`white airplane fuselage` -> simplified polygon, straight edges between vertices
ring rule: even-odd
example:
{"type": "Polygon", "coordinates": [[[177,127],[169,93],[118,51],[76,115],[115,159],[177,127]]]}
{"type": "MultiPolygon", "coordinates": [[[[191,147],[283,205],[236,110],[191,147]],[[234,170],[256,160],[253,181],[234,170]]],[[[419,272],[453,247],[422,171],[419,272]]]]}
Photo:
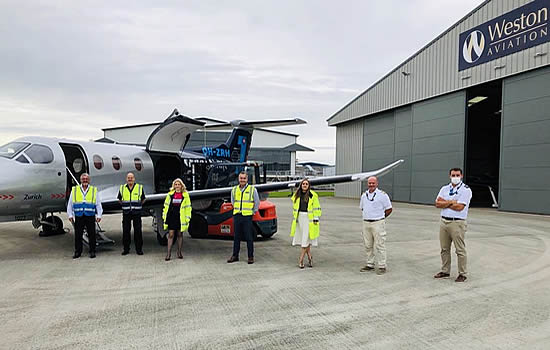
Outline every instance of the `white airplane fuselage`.
{"type": "Polygon", "coordinates": [[[71,183],[67,178],[69,174],[66,167],[78,168],[75,176],[79,181],[78,174],[84,172],[90,173],[91,184],[97,187],[102,200],[116,199],[120,185],[125,183],[126,173],[134,172],[137,182],[143,185],[146,193],[154,193],[154,173],[153,162],[149,154],[145,151],[144,147],[96,142],[89,142],[43,137],[24,137],[13,141],[29,143],[11,159],[0,157],[0,221],[16,221],[31,220],[44,213],[55,212],[60,212],[65,210],[71,183]],[[24,152],[34,145],[40,145],[49,148],[53,154],[53,159],[45,164],[33,162],[30,156],[24,152]],[[74,153],[80,148],[82,156],[70,157],[75,159],[67,159],[64,148],[74,153]],[[24,163],[16,159],[22,156],[27,159],[28,163],[24,163]],[[66,164],[71,161],[77,164],[66,164]],[[83,160],[74,160],[79,158],[83,160]]]}

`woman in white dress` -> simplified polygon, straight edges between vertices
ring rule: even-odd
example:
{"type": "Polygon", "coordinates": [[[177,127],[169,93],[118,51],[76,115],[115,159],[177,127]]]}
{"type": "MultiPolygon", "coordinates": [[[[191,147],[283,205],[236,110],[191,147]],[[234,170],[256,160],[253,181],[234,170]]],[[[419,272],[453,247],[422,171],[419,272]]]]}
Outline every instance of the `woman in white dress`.
{"type": "Polygon", "coordinates": [[[292,197],[293,205],[293,218],[290,237],[293,237],[292,246],[301,245],[301,250],[298,264],[302,270],[304,267],[304,258],[307,253],[309,263],[309,267],[313,267],[313,263],[311,251],[311,246],[317,246],[319,234],[319,222],[321,215],[321,209],[317,193],[311,190],[309,180],[304,179],[292,197]]]}

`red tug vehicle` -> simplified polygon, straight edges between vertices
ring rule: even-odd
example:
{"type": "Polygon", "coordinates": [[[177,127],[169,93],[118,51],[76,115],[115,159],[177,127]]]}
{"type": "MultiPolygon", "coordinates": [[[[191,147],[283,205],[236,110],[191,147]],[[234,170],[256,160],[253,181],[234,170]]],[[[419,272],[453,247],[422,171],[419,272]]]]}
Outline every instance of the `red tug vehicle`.
{"type": "MultiPolygon", "coordinates": [[[[192,216],[189,228],[189,233],[193,238],[204,237],[234,237],[233,214],[233,206],[230,201],[230,198],[222,198],[224,199],[210,201],[202,206],[206,209],[197,210],[193,209],[192,216]]],[[[207,188],[225,187],[237,185],[239,172],[245,170],[248,174],[249,184],[253,185],[266,183],[266,171],[263,166],[263,162],[253,161],[249,161],[242,163],[223,163],[213,164],[209,171],[207,188]]],[[[260,203],[259,210],[254,214],[253,218],[254,236],[257,237],[269,238],[277,232],[277,221],[276,208],[275,204],[267,200],[268,193],[260,193],[260,203]]],[[[196,207],[195,202],[192,207],[196,207]]]]}

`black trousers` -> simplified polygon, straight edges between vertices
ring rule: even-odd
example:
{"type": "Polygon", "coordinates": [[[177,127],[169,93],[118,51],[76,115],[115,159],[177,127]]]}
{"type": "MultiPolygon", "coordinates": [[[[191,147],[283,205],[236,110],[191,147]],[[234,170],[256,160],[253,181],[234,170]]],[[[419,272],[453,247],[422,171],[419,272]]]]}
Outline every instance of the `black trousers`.
{"type": "Polygon", "coordinates": [[[89,250],[90,253],[95,253],[96,243],[95,217],[96,216],[77,216],[74,221],[75,229],[75,253],[81,254],[83,248],[82,240],[84,228],[85,228],[88,234],[89,250]]]}
{"type": "Polygon", "coordinates": [[[134,233],[134,240],[136,252],[141,252],[143,244],[142,231],[142,226],[141,213],[134,214],[130,213],[128,214],[123,214],[122,222],[123,234],[123,248],[127,253],[130,249],[131,239],[131,226],[133,223],[134,233]]]}
{"type": "Polygon", "coordinates": [[[253,235],[252,216],[242,216],[241,214],[237,214],[233,216],[234,226],[234,235],[233,256],[239,257],[240,247],[241,240],[245,240],[247,242],[248,258],[254,257],[253,235]]]}

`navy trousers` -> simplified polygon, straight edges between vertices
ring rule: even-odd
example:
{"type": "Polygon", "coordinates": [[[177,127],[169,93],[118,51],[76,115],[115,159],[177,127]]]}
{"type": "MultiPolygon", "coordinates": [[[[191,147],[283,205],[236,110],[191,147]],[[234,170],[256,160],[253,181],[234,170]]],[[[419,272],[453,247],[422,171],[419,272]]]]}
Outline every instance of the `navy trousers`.
{"type": "Polygon", "coordinates": [[[248,257],[250,258],[254,257],[253,235],[252,216],[242,216],[241,214],[237,214],[233,216],[234,226],[234,235],[233,256],[239,257],[240,247],[241,240],[245,240],[247,243],[248,257]]]}

